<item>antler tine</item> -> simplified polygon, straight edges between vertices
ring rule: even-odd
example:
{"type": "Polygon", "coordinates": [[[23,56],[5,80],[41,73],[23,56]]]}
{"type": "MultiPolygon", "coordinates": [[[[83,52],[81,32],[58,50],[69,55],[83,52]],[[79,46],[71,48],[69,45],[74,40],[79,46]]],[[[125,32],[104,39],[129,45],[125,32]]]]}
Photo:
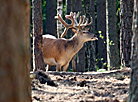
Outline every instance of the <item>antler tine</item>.
{"type": "Polygon", "coordinates": [[[80,26],[82,22],[82,17],[80,15],[80,18],[78,26],[80,26]]]}
{"type": "Polygon", "coordinates": [[[86,26],[90,26],[92,23],[92,16],[91,18],[91,22],[88,24],[89,21],[87,17],[87,19],[85,23],[86,24],[82,24],[80,25],[82,28],[86,26]]]}
{"type": "MultiPolygon", "coordinates": [[[[72,28],[74,24],[74,19],[73,19],[73,16],[71,12],[69,17],[72,17],[70,19],[73,22],[71,24],[68,24],[61,18],[61,16],[58,14],[58,16],[55,16],[56,19],[58,19],[65,26],[65,28],[62,34],[61,34],[61,38],[63,38],[67,32],[67,31],[69,28],[72,28]]],[[[69,19],[69,18],[68,19],[69,19]]]]}
{"type": "Polygon", "coordinates": [[[91,22],[87,25],[90,26],[93,22],[93,20],[91,16],[91,22]]]}
{"type": "Polygon", "coordinates": [[[78,25],[76,12],[74,12],[73,17],[76,25],[78,25]]]}
{"type": "Polygon", "coordinates": [[[60,14],[58,14],[58,18],[57,18],[66,28],[68,24],[61,18],[60,14]]]}
{"type": "Polygon", "coordinates": [[[70,24],[68,24],[68,27],[65,27],[64,32],[61,34],[61,38],[63,38],[67,32],[70,27],[71,29],[74,25],[74,20],[72,15],[70,20],[73,22],[70,24]]]}
{"type": "Polygon", "coordinates": [[[86,17],[82,16],[83,22],[82,20],[82,24],[84,24],[85,18],[86,17]]]}
{"type": "Polygon", "coordinates": [[[83,23],[79,26],[82,28],[88,25],[88,20],[89,22],[88,17],[86,21],[83,25],[83,23]]]}
{"type": "Polygon", "coordinates": [[[73,27],[74,23],[73,15],[72,17],[71,15],[71,20],[72,22],[70,28],[73,27]]]}
{"type": "Polygon", "coordinates": [[[82,17],[80,15],[79,23],[76,25],[74,25],[74,28],[81,30],[81,27],[80,26],[82,22],[82,17]]]}

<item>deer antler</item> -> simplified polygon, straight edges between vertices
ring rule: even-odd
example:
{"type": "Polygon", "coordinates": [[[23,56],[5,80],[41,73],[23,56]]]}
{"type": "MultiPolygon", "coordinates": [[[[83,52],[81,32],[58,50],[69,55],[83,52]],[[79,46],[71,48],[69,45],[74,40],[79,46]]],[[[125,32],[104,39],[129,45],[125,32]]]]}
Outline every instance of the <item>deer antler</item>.
{"type": "Polygon", "coordinates": [[[58,19],[65,27],[64,31],[61,35],[61,38],[63,38],[67,32],[67,31],[69,28],[73,28],[73,27],[79,30],[81,30],[86,26],[90,26],[92,23],[93,21],[91,16],[91,22],[88,24],[89,21],[87,17],[87,19],[85,23],[84,24],[85,18],[83,15],[82,17],[80,16],[79,22],[78,24],[77,19],[79,15],[79,12],[77,15],[76,12],[72,13],[71,11],[70,14],[71,15],[66,15],[65,17],[73,22],[71,24],[67,24],[62,18],[61,15],[57,14],[59,15],[55,16],[55,19],[58,19]]]}
{"type": "Polygon", "coordinates": [[[67,18],[67,16],[71,18],[69,19],[73,22],[71,24],[67,24],[61,17],[59,14],[56,16],[55,15],[55,19],[58,19],[65,27],[64,31],[61,35],[61,38],[63,38],[67,32],[68,29],[73,27],[74,25],[73,13],[71,11],[70,15],[66,15],[67,18]]]}
{"type": "MultiPolygon", "coordinates": [[[[77,21],[78,15],[78,13],[77,15],[75,11],[73,15],[72,14],[74,21],[74,26],[73,27],[77,29],[81,30],[86,26],[90,26],[91,25],[93,21],[92,20],[92,16],[91,18],[91,22],[88,24],[89,21],[87,17],[87,19],[85,23],[84,24],[85,18],[83,15],[82,17],[80,16],[79,24],[77,21]],[[83,20],[82,21],[82,19],[83,19],[83,20]]],[[[65,17],[67,18],[71,20],[71,18],[69,17],[65,17]]]]}
{"type": "Polygon", "coordinates": [[[93,23],[92,16],[91,18],[91,22],[88,24],[89,21],[87,17],[87,19],[84,25],[83,22],[80,26],[82,27],[89,26],[93,23]]]}

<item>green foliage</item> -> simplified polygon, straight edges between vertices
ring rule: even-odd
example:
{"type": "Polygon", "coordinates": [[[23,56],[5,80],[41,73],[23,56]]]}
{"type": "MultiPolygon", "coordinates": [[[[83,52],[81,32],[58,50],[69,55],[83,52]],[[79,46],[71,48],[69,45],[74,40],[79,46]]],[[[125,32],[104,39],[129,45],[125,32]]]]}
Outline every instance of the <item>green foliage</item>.
{"type": "Polygon", "coordinates": [[[99,70],[99,68],[96,64],[96,69],[99,70]]]}
{"type": "Polygon", "coordinates": [[[117,22],[117,31],[119,35],[120,33],[120,0],[116,0],[116,10],[117,22]]]}
{"type": "Polygon", "coordinates": [[[105,69],[101,69],[97,70],[97,72],[104,72],[108,70],[105,69]]]}
{"type": "Polygon", "coordinates": [[[99,35],[100,33],[99,37],[102,39],[104,39],[104,36],[102,35],[102,31],[98,31],[99,35]]]}
{"type": "MultiPolygon", "coordinates": [[[[102,35],[102,31],[98,31],[99,35],[99,38],[104,39],[104,36],[102,35]]],[[[108,45],[115,45],[115,43],[111,40],[110,42],[109,38],[107,42],[110,44],[108,45]]],[[[106,43],[105,40],[104,43],[106,43]]]]}
{"type": "Polygon", "coordinates": [[[63,8],[62,12],[63,10],[62,15],[63,19],[65,19],[65,16],[63,15],[66,15],[66,4],[67,3],[63,2],[63,8]]]}
{"type": "Polygon", "coordinates": [[[73,72],[73,69],[71,69],[67,72],[73,72]]]}
{"type": "MultiPolygon", "coordinates": [[[[94,60],[96,61],[96,64],[98,64],[98,61],[101,61],[102,65],[102,69],[104,69],[104,66],[107,66],[107,63],[102,61],[104,61],[104,58],[100,58],[102,59],[98,59],[94,60]]],[[[101,69],[97,66],[96,67],[97,71],[101,69]]]]}
{"type": "Polygon", "coordinates": [[[112,42],[114,41],[109,41],[109,45],[114,45],[116,44],[112,42]]]}
{"type": "Polygon", "coordinates": [[[43,21],[46,20],[46,0],[42,0],[42,17],[43,21]]]}
{"type": "Polygon", "coordinates": [[[89,68],[85,68],[85,72],[88,72],[89,70],[89,68]]]}

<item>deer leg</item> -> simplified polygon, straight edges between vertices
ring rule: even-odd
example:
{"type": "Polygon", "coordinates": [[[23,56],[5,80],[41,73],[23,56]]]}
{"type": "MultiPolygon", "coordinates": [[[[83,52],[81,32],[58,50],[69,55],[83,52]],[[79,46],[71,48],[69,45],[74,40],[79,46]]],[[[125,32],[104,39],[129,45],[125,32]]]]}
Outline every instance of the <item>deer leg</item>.
{"type": "Polygon", "coordinates": [[[69,63],[67,63],[67,64],[63,66],[63,71],[67,71],[68,69],[69,63]]]}
{"type": "Polygon", "coordinates": [[[74,72],[77,72],[76,65],[76,54],[75,54],[72,59],[72,67],[74,72]]]}
{"type": "Polygon", "coordinates": [[[62,65],[58,64],[56,66],[56,71],[61,71],[61,66],[62,65]]]}
{"type": "Polygon", "coordinates": [[[47,65],[46,72],[48,72],[51,67],[51,65],[47,65]]]}

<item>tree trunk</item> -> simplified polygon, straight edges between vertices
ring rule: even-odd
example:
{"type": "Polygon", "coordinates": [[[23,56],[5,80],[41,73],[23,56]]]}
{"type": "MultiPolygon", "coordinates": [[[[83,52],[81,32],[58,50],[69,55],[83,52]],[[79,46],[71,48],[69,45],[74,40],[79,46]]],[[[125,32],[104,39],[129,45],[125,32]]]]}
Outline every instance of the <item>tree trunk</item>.
{"type": "Polygon", "coordinates": [[[46,31],[49,35],[50,34],[54,36],[57,36],[57,31],[56,20],[53,18],[57,15],[56,8],[57,10],[56,5],[56,0],[46,0],[46,31]]]}
{"type": "MultiPolygon", "coordinates": [[[[85,58],[87,58],[86,61],[87,62],[86,69],[87,67],[89,71],[96,71],[96,62],[95,64],[96,57],[95,46],[95,42],[90,41],[85,43],[86,44],[85,49],[86,47],[86,51],[85,52],[87,57],[85,58]]],[[[90,31],[91,32],[95,33],[95,5],[93,4],[95,4],[93,0],[87,1],[89,0],[84,0],[84,11],[87,19],[88,17],[90,21],[90,17],[93,17],[93,24],[89,27],[91,28],[90,31]]]]}
{"type": "Polygon", "coordinates": [[[106,42],[106,0],[97,0],[97,32],[99,33],[98,36],[99,34],[98,39],[98,46],[97,44],[98,50],[98,66],[99,68],[103,68],[107,69],[107,57],[106,42]]]}
{"type": "MultiPolygon", "coordinates": [[[[72,59],[72,68],[75,73],[77,70],[77,56],[75,54],[72,59]]],[[[69,0],[67,1],[69,2],[70,1],[71,3],[71,11],[76,12],[76,6],[75,8],[76,0],[69,0]]],[[[68,33],[72,32],[72,31],[71,32],[69,28],[68,33]]],[[[71,35],[70,33],[69,35],[71,35]]],[[[74,33],[72,33],[72,34],[73,34],[74,33]]]]}
{"type": "Polygon", "coordinates": [[[42,46],[42,35],[43,31],[42,20],[42,1],[40,0],[33,0],[32,4],[33,6],[33,67],[34,67],[33,71],[37,71],[38,69],[41,70],[45,71],[44,61],[43,57],[42,46]]]}
{"type": "Polygon", "coordinates": [[[106,0],[106,21],[107,19],[106,24],[106,29],[107,33],[106,31],[107,41],[106,39],[107,43],[107,56],[108,66],[108,70],[110,70],[110,68],[113,69],[118,69],[120,67],[119,62],[119,56],[118,51],[119,53],[118,44],[118,38],[116,23],[116,0],[106,0]]]}
{"type": "MultiPolygon", "coordinates": [[[[84,47],[78,52],[77,63],[77,71],[82,72],[86,71],[85,70],[85,47],[84,47]]],[[[79,12],[81,16],[82,14],[82,0],[76,0],[76,2],[75,2],[73,7],[75,7],[75,10],[74,10],[77,14],[79,12]]],[[[78,19],[79,19],[79,18],[78,17],[78,19]]]]}
{"type": "Polygon", "coordinates": [[[121,0],[120,3],[120,20],[121,18],[120,23],[120,49],[121,65],[123,67],[130,67],[130,63],[131,59],[130,60],[131,52],[131,47],[132,31],[132,19],[133,11],[134,1],[132,0],[121,0]]]}
{"type": "MultiPolygon", "coordinates": [[[[72,10],[72,0],[66,0],[66,14],[69,15],[72,10]]],[[[71,38],[72,36],[72,29],[68,29],[66,36],[67,38],[71,38]]],[[[71,24],[71,20],[66,19],[66,22],[69,24],[71,24]]]]}
{"type": "Polygon", "coordinates": [[[132,62],[131,63],[131,69],[132,67],[131,72],[131,79],[129,91],[129,94],[127,102],[138,102],[138,0],[134,0],[134,5],[133,20],[132,28],[133,32],[132,43],[131,49],[132,48],[131,53],[132,57],[131,55],[132,62]]]}
{"type": "MultiPolygon", "coordinates": [[[[57,0],[57,14],[63,15],[62,14],[63,4],[62,0],[57,0]]],[[[62,30],[62,24],[58,19],[57,21],[57,34],[58,38],[60,38],[60,34],[61,35],[63,31],[62,30]]]]}
{"type": "Polygon", "coordinates": [[[29,76],[30,64],[30,59],[29,42],[30,36],[29,38],[30,18],[30,1],[28,0],[12,0],[12,2],[10,2],[7,0],[1,0],[0,5],[0,52],[0,98],[0,102],[31,102],[31,97],[30,80],[29,76]]]}

